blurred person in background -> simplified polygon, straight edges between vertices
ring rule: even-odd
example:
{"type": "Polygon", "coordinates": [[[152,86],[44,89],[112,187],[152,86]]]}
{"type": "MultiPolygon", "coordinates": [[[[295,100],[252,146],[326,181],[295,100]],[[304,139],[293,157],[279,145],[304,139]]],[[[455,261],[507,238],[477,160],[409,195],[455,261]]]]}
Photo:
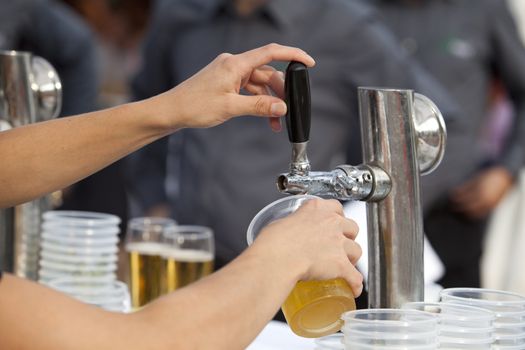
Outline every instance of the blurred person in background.
{"type": "Polygon", "coordinates": [[[142,43],[143,36],[148,24],[154,0],[62,0],[80,14],[95,34],[95,39],[97,58],[97,69],[100,85],[97,103],[100,108],[110,107],[130,101],[130,95],[129,82],[140,66],[140,47],[142,43]]]}
{"type": "Polygon", "coordinates": [[[480,260],[482,253],[482,245],[488,217],[512,186],[516,177],[523,165],[525,148],[525,50],[519,37],[516,26],[505,1],[499,0],[376,0],[386,23],[398,38],[398,45],[409,55],[416,59],[441,82],[458,102],[461,109],[460,122],[463,132],[459,134],[450,129],[445,160],[436,171],[422,180],[423,194],[425,205],[425,232],[445,265],[447,271],[439,283],[446,287],[480,287],[480,260]],[[510,128],[510,133],[499,151],[490,153],[483,148],[482,133],[487,122],[490,88],[495,75],[501,81],[513,104],[516,114],[510,128]],[[439,196],[431,196],[437,189],[443,193],[439,196]]]}
{"type": "MultiPolygon", "coordinates": [[[[96,104],[97,108],[108,108],[130,101],[129,81],[140,65],[140,58],[139,49],[142,42],[143,34],[148,23],[153,0],[63,0],[82,17],[94,33],[94,50],[96,57],[96,75],[99,82],[99,88],[96,104]]],[[[81,210],[110,213],[121,217],[121,229],[125,233],[129,209],[124,184],[123,163],[119,161],[83,180],[69,188],[64,194],[64,202],[60,209],[81,210]]]]}
{"type": "MultiPolygon", "coordinates": [[[[143,98],[153,95],[193,74],[202,64],[222,51],[235,53],[268,41],[278,41],[303,47],[318,57],[316,67],[310,71],[312,102],[312,124],[309,145],[309,158],[313,169],[327,170],[345,162],[349,141],[356,145],[352,150],[353,160],[360,161],[359,127],[357,113],[357,87],[374,85],[414,89],[432,98],[449,117],[453,114],[453,103],[439,86],[399,49],[369,7],[357,1],[337,0],[177,0],[161,2],[152,20],[152,28],[145,41],[143,66],[133,85],[136,98],[143,98]]],[[[291,156],[291,148],[286,133],[276,135],[261,128],[261,120],[246,117],[213,129],[185,130],[131,156],[127,174],[130,178],[132,195],[147,215],[170,215],[181,224],[205,225],[213,228],[216,238],[216,267],[221,267],[246,249],[246,227],[260,209],[282,196],[276,189],[275,180],[277,175],[288,170],[291,156]]],[[[277,69],[284,70],[285,66],[280,64],[277,69]]]]}

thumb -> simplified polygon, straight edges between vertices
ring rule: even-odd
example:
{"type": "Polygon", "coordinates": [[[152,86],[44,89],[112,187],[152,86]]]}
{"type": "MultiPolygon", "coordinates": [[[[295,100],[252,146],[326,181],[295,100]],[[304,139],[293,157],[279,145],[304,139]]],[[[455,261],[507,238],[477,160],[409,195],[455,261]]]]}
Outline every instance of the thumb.
{"type": "Polygon", "coordinates": [[[287,107],[284,101],[276,97],[265,95],[246,96],[240,95],[236,95],[231,106],[232,110],[230,112],[233,116],[247,115],[251,115],[269,117],[280,117],[286,115],[287,107]]]}

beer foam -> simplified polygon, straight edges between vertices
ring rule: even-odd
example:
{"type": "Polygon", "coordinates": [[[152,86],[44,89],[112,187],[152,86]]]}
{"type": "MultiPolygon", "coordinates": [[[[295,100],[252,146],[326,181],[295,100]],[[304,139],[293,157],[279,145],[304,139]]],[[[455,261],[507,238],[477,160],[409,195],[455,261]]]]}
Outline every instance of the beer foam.
{"type": "Polygon", "coordinates": [[[163,251],[161,254],[163,258],[176,260],[182,262],[204,262],[213,261],[214,257],[213,253],[205,251],[197,250],[183,249],[173,248],[163,249],[163,251]]]}
{"type": "Polygon", "coordinates": [[[166,245],[156,242],[133,242],[126,244],[125,249],[128,253],[132,253],[130,252],[146,255],[162,255],[165,250],[170,249],[166,245]]]}

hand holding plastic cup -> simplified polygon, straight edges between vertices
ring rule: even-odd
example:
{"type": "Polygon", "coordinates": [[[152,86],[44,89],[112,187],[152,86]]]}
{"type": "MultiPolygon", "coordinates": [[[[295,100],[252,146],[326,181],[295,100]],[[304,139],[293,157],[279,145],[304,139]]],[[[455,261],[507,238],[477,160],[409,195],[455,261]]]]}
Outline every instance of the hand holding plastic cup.
{"type": "MultiPolygon", "coordinates": [[[[292,331],[298,335],[305,337],[319,337],[338,332],[344,323],[340,318],[343,313],[350,310],[355,310],[355,301],[351,288],[345,280],[340,278],[320,281],[299,281],[282,305],[282,311],[292,331]]],[[[319,198],[314,196],[304,195],[297,195],[278,200],[263,208],[254,218],[250,224],[247,233],[247,242],[251,245],[257,236],[268,224],[292,214],[304,203],[309,200],[319,198]]]]}

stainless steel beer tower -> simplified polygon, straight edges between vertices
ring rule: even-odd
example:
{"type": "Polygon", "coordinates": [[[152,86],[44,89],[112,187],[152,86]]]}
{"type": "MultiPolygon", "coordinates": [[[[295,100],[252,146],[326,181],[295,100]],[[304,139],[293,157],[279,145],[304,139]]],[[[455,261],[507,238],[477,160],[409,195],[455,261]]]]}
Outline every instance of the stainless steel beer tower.
{"type": "Polygon", "coordinates": [[[293,61],[287,71],[286,90],[288,105],[287,125],[293,150],[290,172],[279,176],[277,186],[281,192],[292,194],[311,194],[343,200],[361,200],[367,202],[368,242],[369,247],[369,275],[368,280],[369,308],[397,308],[410,301],[422,301],[424,296],[423,241],[423,227],[420,194],[419,174],[428,174],[439,165],[443,156],[446,140],[446,128],[439,110],[429,99],[410,90],[371,88],[358,88],[364,163],[358,166],[341,165],[329,172],[311,172],[306,153],[310,121],[308,74],[304,66],[293,61]]]}
{"type": "MultiPolygon", "coordinates": [[[[47,61],[28,52],[6,51],[0,51],[0,131],[54,118],[58,115],[61,107],[61,84],[57,73],[47,61]]],[[[42,212],[48,209],[48,199],[45,197],[37,200],[22,204],[14,208],[0,210],[0,266],[5,270],[30,279],[36,279],[38,270],[38,258],[40,243],[40,217],[42,212]]],[[[8,167],[9,163],[2,166],[8,167]]]]}

